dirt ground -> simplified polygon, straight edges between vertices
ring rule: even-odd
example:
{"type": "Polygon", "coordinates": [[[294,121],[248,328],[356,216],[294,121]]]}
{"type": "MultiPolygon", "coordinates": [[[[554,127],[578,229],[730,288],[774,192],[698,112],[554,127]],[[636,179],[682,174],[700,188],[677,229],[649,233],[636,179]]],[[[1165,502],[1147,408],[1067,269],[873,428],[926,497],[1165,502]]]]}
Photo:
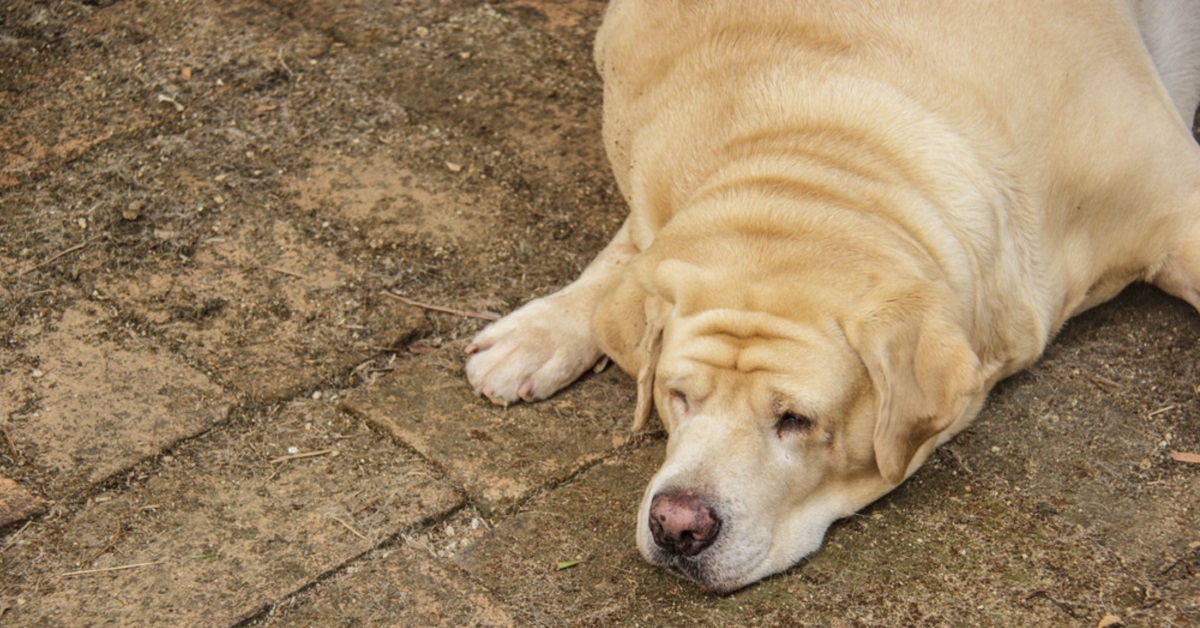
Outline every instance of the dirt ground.
{"type": "Polygon", "coordinates": [[[1070,323],[1036,367],[1000,385],[979,420],[896,492],[831,530],[824,550],[786,573],[727,597],[713,597],[642,562],[633,545],[633,517],[641,491],[663,455],[662,433],[628,438],[634,386],[614,369],[591,376],[546,403],[501,409],[473,396],[462,375],[462,347],[484,321],[406,304],[389,293],[466,312],[506,312],[571,280],[619,225],[625,211],[606,166],[599,137],[600,89],[589,47],[605,3],[597,0],[9,0],[0,7],[0,553],[0,625],[674,625],[1082,625],[1200,625],[1200,466],[1176,454],[1200,452],[1200,317],[1183,304],[1143,286],[1070,323]]]}

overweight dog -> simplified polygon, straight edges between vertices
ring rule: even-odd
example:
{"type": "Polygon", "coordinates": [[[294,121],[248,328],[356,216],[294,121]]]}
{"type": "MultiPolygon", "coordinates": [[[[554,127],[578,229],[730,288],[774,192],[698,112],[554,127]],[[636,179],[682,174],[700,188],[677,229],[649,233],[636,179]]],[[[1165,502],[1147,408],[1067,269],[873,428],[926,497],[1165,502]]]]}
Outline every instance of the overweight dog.
{"type": "Polygon", "coordinates": [[[971,423],[994,384],[1034,362],[1066,319],[1112,297],[1132,281],[1149,281],[1200,309],[1200,152],[1189,130],[1200,94],[1200,3],[1188,0],[800,1],[613,0],[597,37],[595,58],[604,81],[604,143],[630,215],[615,237],[576,281],[555,294],[533,301],[482,331],[468,348],[467,376],[476,391],[499,403],[545,399],[608,355],[637,381],[634,429],[643,428],[654,407],[669,435],[665,462],[648,487],[637,515],[637,544],[645,558],[717,592],[729,592],[790,566],[818,548],[829,525],[887,493],[915,471],[935,448],[971,423]]]}

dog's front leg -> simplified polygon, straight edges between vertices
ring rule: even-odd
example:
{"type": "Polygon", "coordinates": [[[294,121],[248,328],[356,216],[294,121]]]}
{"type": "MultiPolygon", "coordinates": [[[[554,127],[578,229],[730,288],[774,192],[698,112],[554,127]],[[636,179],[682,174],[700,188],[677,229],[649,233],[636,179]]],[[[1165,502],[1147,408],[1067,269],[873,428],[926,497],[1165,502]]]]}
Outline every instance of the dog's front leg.
{"type": "Polygon", "coordinates": [[[466,374],[475,391],[496,403],[507,405],[520,399],[527,401],[544,399],[572,382],[597,363],[603,356],[592,331],[591,320],[598,303],[614,289],[631,259],[637,252],[630,239],[627,221],[607,246],[574,282],[554,294],[534,300],[489,326],[477,335],[466,350],[471,356],[466,365],[466,374]]]}

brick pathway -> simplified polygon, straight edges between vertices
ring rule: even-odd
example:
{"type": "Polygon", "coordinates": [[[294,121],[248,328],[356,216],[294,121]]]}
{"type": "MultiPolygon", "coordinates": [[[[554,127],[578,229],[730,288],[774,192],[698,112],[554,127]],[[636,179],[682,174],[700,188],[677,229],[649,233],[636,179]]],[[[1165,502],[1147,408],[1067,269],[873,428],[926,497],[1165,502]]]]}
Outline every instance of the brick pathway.
{"type": "Polygon", "coordinates": [[[981,420],[896,493],[832,530],[827,547],[800,567],[733,596],[714,598],[642,562],[633,545],[633,512],[666,444],[661,433],[629,439],[634,387],[616,368],[592,376],[545,403],[499,408],[473,396],[462,377],[462,346],[480,322],[398,303],[386,291],[465,309],[506,310],[569,281],[619,224],[624,211],[607,173],[599,138],[600,86],[590,67],[590,42],[605,3],[595,0],[385,2],[262,0],[167,0],[96,2],[18,0],[0,11],[0,334],[0,426],[0,623],[7,625],[496,625],[1093,624],[1110,612],[1137,624],[1186,623],[1200,614],[1197,470],[1169,458],[1172,449],[1200,449],[1197,355],[1200,322],[1187,308],[1149,290],[1136,291],[1069,328],[1041,365],[1003,385],[981,420]]]}

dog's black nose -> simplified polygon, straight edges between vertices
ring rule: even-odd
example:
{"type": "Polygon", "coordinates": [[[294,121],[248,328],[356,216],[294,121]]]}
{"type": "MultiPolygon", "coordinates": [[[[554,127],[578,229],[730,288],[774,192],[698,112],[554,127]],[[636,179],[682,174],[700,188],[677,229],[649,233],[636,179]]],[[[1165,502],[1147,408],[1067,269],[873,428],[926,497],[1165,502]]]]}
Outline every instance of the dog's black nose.
{"type": "Polygon", "coordinates": [[[692,490],[678,489],[667,489],[655,495],[651,501],[649,520],[650,529],[656,544],[668,552],[688,556],[694,556],[712,544],[719,534],[722,522],[704,496],[692,490]]]}

